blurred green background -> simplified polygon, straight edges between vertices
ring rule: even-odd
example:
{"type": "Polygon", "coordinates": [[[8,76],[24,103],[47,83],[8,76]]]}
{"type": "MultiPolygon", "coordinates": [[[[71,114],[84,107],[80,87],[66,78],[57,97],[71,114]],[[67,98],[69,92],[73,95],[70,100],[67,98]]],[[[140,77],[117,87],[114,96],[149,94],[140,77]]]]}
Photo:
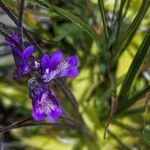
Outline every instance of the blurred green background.
{"type": "MultiPolygon", "coordinates": [[[[42,0],[26,0],[24,14],[24,26],[30,33],[44,51],[50,53],[54,50],[59,49],[67,55],[77,55],[80,61],[79,70],[79,74],[76,78],[65,80],[76,98],[79,105],[79,110],[87,126],[95,138],[92,140],[83,133],[79,132],[74,128],[67,128],[51,126],[29,126],[11,130],[1,136],[1,143],[5,149],[16,150],[92,150],[96,149],[107,150],[121,150],[125,149],[140,150],[150,150],[150,107],[148,101],[150,96],[144,96],[149,92],[150,70],[150,50],[148,50],[144,58],[137,69],[136,74],[133,79],[132,85],[128,94],[124,96],[124,103],[118,102],[118,106],[123,105],[116,112],[109,126],[106,139],[103,139],[104,131],[111,109],[111,101],[112,95],[119,95],[122,82],[124,82],[129,72],[129,67],[134,59],[139,47],[143,41],[144,37],[149,32],[150,18],[149,0],[104,0],[104,12],[108,35],[106,36],[103,24],[102,13],[99,8],[99,4],[97,0],[42,0]],[[116,58],[117,62],[112,68],[112,60],[114,56],[122,47],[121,54],[116,58]],[[128,40],[125,47],[125,41],[128,40]],[[119,29],[119,33],[115,32],[119,29]],[[77,18],[71,15],[74,14],[77,18]]],[[[15,69],[14,61],[9,47],[2,36],[0,38],[0,126],[6,126],[27,117],[31,116],[31,101],[28,95],[27,81],[28,77],[18,81],[14,81],[12,77],[15,69]]],[[[74,110],[61,90],[54,82],[50,85],[56,93],[64,110],[70,114],[74,118],[76,118],[74,110]]],[[[13,32],[17,32],[17,27],[4,11],[0,8],[0,28],[9,33],[13,32]]],[[[19,0],[3,0],[3,2],[17,17],[19,9],[19,0]]],[[[24,44],[29,43],[28,39],[24,38],[24,44]]],[[[35,56],[39,55],[35,52],[35,56]]],[[[131,67],[130,72],[133,72],[131,67]]]]}

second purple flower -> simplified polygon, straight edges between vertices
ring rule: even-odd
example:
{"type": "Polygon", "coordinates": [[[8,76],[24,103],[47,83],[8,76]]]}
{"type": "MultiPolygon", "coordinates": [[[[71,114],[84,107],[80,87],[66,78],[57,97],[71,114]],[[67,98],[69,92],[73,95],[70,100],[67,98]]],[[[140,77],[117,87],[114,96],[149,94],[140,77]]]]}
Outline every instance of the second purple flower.
{"type": "Polygon", "coordinates": [[[63,59],[64,57],[63,53],[60,51],[58,50],[49,55],[47,53],[42,56],[40,64],[41,74],[42,80],[47,83],[48,82],[54,79],[62,77],[76,77],[78,74],[78,70],[77,66],[79,62],[76,56],[70,56],[65,59],[63,59]]]}
{"type": "Polygon", "coordinates": [[[32,78],[28,81],[29,93],[30,97],[32,100],[32,115],[35,120],[39,120],[39,121],[43,120],[46,115],[51,122],[56,122],[59,117],[63,115],[63,111],[58,102],[58,100],[55,95],[53,91],[48,89],[48,85],[46,84],[44,84],[38,81],[34,78],[32,78]]]}

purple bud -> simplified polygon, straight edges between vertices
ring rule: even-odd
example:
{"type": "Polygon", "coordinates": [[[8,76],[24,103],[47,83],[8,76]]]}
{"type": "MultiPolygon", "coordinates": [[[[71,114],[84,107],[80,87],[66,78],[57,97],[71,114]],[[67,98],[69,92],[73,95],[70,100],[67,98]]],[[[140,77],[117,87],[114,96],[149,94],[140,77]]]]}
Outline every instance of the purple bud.
{"type": "Polygon", "coordinates": [[[16,34],[14,34],[10,37],[17,43],[15,45],[13,41],[10,40],[12,39],[6,39],[7,42],[11,48],[14,58],[16,65],[16,71],[14,77],[15,79],[19,79],[20,78],[24,75],[26,74],[32,69],[30,65],[29,61],[33,52],[34,52],[35,48],[33,45],[28,46],[28,47],[23,50],[20,49],[18,45],[19,45],[18,42],[19,40],[17,39],[19,39],[16,34]]]}

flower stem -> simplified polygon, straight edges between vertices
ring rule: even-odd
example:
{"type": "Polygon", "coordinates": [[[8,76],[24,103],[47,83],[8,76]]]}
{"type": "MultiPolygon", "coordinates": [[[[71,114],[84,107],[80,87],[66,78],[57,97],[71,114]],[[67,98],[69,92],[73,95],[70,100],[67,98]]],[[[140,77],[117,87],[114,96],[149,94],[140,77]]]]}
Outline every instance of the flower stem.
{"type": "Polygon", "coordinates": [[[64,94],[68,99],[72,106],[74,110],[78,116],[79,119],[83,121],[83,120],[79,112],[78,105],[77,101],[73,94],[70,90],[68,86],[67,87],[67,83],[66,85],[61,79],[55,79],[55,82],[62,91],[64,94]]]}
{"type": "Polygon", "coordinates": [[[68,99],[77,115],[81,122],[78,121],[68,116],[67,117],[65,116],[64,115],[63,119],[64,117],[67,122],[71,122],[73,124],[77,124],[79,129],[84,133],[90,137],[90,138],[94,139],[94,137],[90,130],[89,129],[86,125],[79,111],[78,104],[76,99],[71,91],[67,85],[68,84],[66,84],[60,79],[55,79],[55,82],[62,91],[64,94],[68,99]]]}
{"type": "Polygon", "coordinates": [[[0,34],[6,38],[8,39],[12,39],[10,40],[12,41],[14,45],[18,46],[17,42],[6,33],[2,30],[0,28],[0,34]]]}
{"type": "Polygon", "coordinates": [[[4,133],[14,128],[18,127],[18,126],[23,124],[27,122],[32,120],[32,117],[31,117],[24,119],[20,121],[13,123],[11,125],[4,127],[0,128],[0,133],[4,133]]]}
{"type": "MultiPolygon", "coordinates": [[[[16,25],[18,24],[18,20],[15,15],[11,12],[11,10],[4,5],[2,1],[0,1],[0,6],[3,10],[5,13],[6,11],[6,13],[12,20],[16,25]]],[[[29,32],[23,27],[23,32],[30,42],[34,44],[36,47],[39,53],[39,54],[43,54],[43,52],[39,45],[38,44],[32,37],[30,34],[31,33],[27,33],[29,32]]]]}
{"type": "Polygon", "coordinates": [[[107,25],[106,18],[104,10],[104,4],[103,0],[98,0],[99,7],[101,14],[103,25],[105,33],[106,39],[108,42],[108,38],[109,38],[107,25]]]}

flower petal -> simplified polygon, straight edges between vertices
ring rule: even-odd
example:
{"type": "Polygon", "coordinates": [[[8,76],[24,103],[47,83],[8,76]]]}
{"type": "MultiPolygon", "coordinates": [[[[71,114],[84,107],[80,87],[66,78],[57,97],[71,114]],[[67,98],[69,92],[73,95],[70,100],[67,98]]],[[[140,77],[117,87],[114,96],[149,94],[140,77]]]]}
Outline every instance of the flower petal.
{"type": "Polygon", "coordinates": [[[49,90],[49,101],[50,107],[48,108],[50,108],[49,112],[47,112],[48,119],[52,122],[56,122],[58,118],[64,114],[64,113],[61,107],[60,107],[57,99],[54,92],[51,90],[49,90]]]}
{"type": "Polygon", "coordinates": [[[59,50],[57,50],[51,54],[50,57],[50,70],[52,70],[56,69],[56,68],[60,63],[63,58],[63,53],[59,50]]]}
{"type": "Polygon", "coordinates": [[[50,121],[55,123],[58,119],[58,118],[64,114],[64,113],[61,107],[58,107],[53,110],[51,110],[51,112],[47,114],[48,118],[50,121]]]}
{"type": "Polygon", "coordinates": [[[18,80],[19,79],[30,71],[30,66],[28,65],[21,65],[23,66],[18,67],[20,66],[17,66],[14,76],[14,80],[18,80]]]}
{"type": "Polygon", "coordinates": [[[32,100],[32,115],[35,120],[43,120],[46,114],[51,122],[56,122],[59,117],[63,115],[63,111],[61,107],[60,107],[54,92],[53,91],[48,89],[48,85],[46,83],[46,85],[42,83],[37,81],[35,78],[31,78],[28,82],[29,91],[29,95],[32,100]]]}
{"type": "Polygon", "coordinates": [[[28,46],[28,47],[24,49],[23,53],[23,57],[27,60],[30,58],[35,49],[36,48],[32,45],[28,46]]]}
{"type": "Polygon", "coordinates": [[[70,68],[68,68],[63,71],[60,75],[60,76],[65,77],[76,77],[78,74],[78,69],[74,67],[70,68]]]}
{"type": "Polygon", "coordinates": [[[42,69],[46,69],[49,68],[50,64],[50,58],[48,54],[44,54],[41,60],[41,65],[42,69]]]}
{"type": "Polygon", "coordinates": [[[18,38],[17,40],[18,37],[14,37],[17,35],[11,35],[11,38],[8,37],[6,38],[5,39],[8,45],[13,49],[14,47],[14,49],[18,48],[18,40],[17,42],[18,38]]]}
{"type": "Polygon", "coordinates": [[[65,62],[70,66],[77,66],[79,62],[77,56],[68,56],[70,57],[66,58],[65,62]]]}
{"type": "Polygon", "coordinates": [[[32,111],[32,116],[35,120],[40,121],[42,121],[43,120],[45,116],[44,113],[40,113],[38,112],[37,114],[36,109],[37,108],[33,108],[32,111]]]}
{"type": "Polygon", "coordinates": [[[16,65],[16,69],[14,77],[15,81],[16,80],[20,78],[24,75],[30,71],[30,67],[28,61],[24,59],[21,52],[16,48],[12,48],[12,51],[16,65]]]}
{"type": "Polygon", "coordinates": [[[39,111],[38,107],[38,103],[41,97],[40,93],[37,97],[37,95],[32,95],[30,92],[30,96],[32,97],[32,116],[35,120],[39,120],[39,121],[43,120],[45,116],[44,112],[39,111]]]}
{"type": "Polygon", "coordinates": [[[19,41],[19,39],[17,35],[13,33],[11,36],[12,39],[18,43],[19,41]]]}

